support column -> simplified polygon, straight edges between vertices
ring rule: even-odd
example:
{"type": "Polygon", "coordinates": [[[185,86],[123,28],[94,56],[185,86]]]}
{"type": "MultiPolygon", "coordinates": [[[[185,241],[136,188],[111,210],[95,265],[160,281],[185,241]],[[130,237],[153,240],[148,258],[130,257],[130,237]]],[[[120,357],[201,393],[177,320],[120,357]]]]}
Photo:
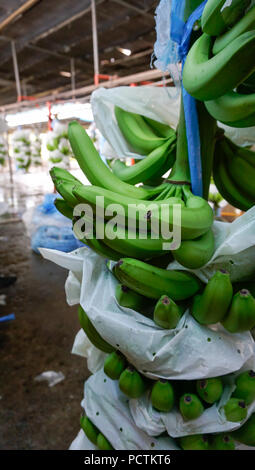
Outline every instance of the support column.
{"type": "Polygon", "coordinates": [[[19,72],[17,57],[15,43],[16,42],[12,40],[11,42],[11,46],[13,62],[15,78],[16,83],[17,95],[17,101],[20,101],[21,99],[21,86],[19,72]]]}
{"type": "Polygon", "coordinates": [[[93,43],[93,47],[94,67],[94,81],[95,85],[98,85],[99,81],[99,63],[98,42],[97,26],[96,9],[96,5],[95,0],[91,0],[91,4],[92,22],[93,43]]]}

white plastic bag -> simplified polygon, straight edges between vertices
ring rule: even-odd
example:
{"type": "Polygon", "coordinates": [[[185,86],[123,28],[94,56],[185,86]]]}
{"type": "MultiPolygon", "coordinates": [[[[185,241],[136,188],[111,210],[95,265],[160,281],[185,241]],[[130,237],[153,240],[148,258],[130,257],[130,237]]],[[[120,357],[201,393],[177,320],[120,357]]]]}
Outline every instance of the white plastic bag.
{"type": "Polygon", "coordinates": [[[227,421],[224,412],[222,408],[227,402],[235,389],[234,380],[237,375],[246,370],[254,369],[255,365],[255,356],[253,356],[241,369],[231,376],[223,377],[224,389],[221,399],[216,403],[210,407],[204,410],[203,414],[198,418],[193,420],[185,421],[176,406],[170,413],[162,413],[155,410],[152,406],[148,392],[138,399],[130,400],[130,411],[137,426],[153,436],[159,435],[166,430],[171,437],[175,438],[187,435],[213,433],[230,432],[242,426],[255,411],[255,401],[248,406],[247,418],[239,423],[227,421]]]}
{"type": "MultiPolygon", "coordinates": [[[[199,325],[188,312],[184,314],[175,330],[164,330],[157,326],[152,319],[146,317],[133,310],[119,306],[115,298],[115,289],[117,281],[107,267],[105,260],[87,248],[82,248],[73,253],[65,254],[50,250],[40,250],[43,256],[72,271],[75,275],[74,287],[70,275],[66,286],[67,302],[73,306],[78,300],[101,336],[113,346],[120,350],[139,371],[151,378],[163,377],[169,379],[180,379],[187,380],[225,375],[240,369],[253,354],[254,341],[250,332],[235,334],[229,333],[219,324],[208,327],[199,325]],[[78,295],[79,286],[77,279],[81,280],[80,297],[78,295]]],[[[254,211],[251,210],[243,216],[247,222],[245,231],[240,219],[233,223],[234,229],[228,224],[217,222],[217,226],[222,228],[219,232],[219,238],[217,244],[219,254],[228,253],[224,259],[223,267],[234,259],[234,265],[233,276],[239,269],[239,265],[243,263],[243,255],[238,254],[237,239],[242,251],[248,247],[252,248],[252,236],[249,236],[251,230],[254,234],[254,211]]],[[[254,268],[254,261],[250,252],[249,259],[245,259],[248,271],[254,268]]],[[[206,273],[214,272],[217,258],[211,268],[209,263],[206,273]]],[[[205,276],[202,269],[198,274],[205,276]]]]}
{"type": "Polygon", "coordinates": [[[84,391],[84,398],[81,404],[84,408],[86,414],[93,423],[105,436],[116,450],[178,450],[178,447],[172,439],[168,437],[151,438],[148,434],[137,427],[134,422],[129,409],[128,399],[120,390],[117,382],[110,379],[104,374],[103,370],[101,370],[93,375],[85,382],[84,391]]]}

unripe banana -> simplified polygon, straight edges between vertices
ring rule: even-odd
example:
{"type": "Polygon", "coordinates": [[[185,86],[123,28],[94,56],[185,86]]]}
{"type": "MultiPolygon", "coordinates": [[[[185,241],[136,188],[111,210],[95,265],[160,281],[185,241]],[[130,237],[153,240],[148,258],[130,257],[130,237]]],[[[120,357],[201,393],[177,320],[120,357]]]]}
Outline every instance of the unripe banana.
{"type": "Polygon", "coordinates": [[[186,420],[191,420],[196,419],[200,416],[201,416],[204,411],[204,407],[197,395],[193,394],[185,394],[180,398],[179,405],[179,409],[183,418],[186,420]]]}
{"type": "Polygon", "coordinates": [[[203,101],[207,101],[215,99],[234,89],[250,75],[255,71],[255,65],[253,60],[255,51],[255,31],[249,31],[239,36],[218,54],[210,58],[211,48],[212,48],[213,38],[204,34],[195,42],[189,51],[183,70],[183,85],[190,95],[199,100],[203,101]],[[238,62],[239,67],[235,66],[238,62]]]}
{"type": "Polygon", "coordinates": [[[224,199],[232,205],[237,208],[241,210],[246,211],[251,208],[254,204],[254,200],[247,195],[244,191],[239,189],[239,188],[235,183],[229,176],[229,170],[227,166],[227,151],[229,151],[227,147],[223,141],[219,141],[216,145],[214,159],[213,174],[213,178],[216,186],[218,190],[224,199]]]}
{"type": "Polygon", "coordinates": [[[255,413],[253,413],[245,423],[239,428],[233,432],[231,434],[235,440],[248,446],[252,446],[255,447],[255,413]]]}
{"type": "Polygon", "coordinates": [[[137,293],[133,291],[124,285],[122,284],[117,284],[116,287],[115,292],[115,296],[117,301],[119,305],[123,307],[128,308],[135,310],[139,312],[143,307],[146,300],[144,297],[137,293]]]}
{"type": "Polygon", "coordinates": [[[255,27],[255,6],[253,6],[232,28],[227,31],[221,36],[216,38],[214,43],[212,52],[215,55],[222,51],[223,49],[235,39],[242,34],[247,31],[253,30],[255,27]]]}
{"type": "Polygon", "coordinates": [[[246,405],[250,405],[255,399],[255,372],[251,370],[244,372],[237,376],[235,383],[236,387],[232,395],[233,398],[239,398],[244,400],[246,404],[246,405]]]}
{"type": "Polygon", "coordinates": [[[159,137],[167,138],[174,136],[175,134],[174,130],[168,125],[155,120],[147,117],[146,116],[142,116],[145,121],[159,137]]]}
{"type": "Polygon", "coordinates": [[[235,23],[242,16],[246,9],[250,4],[252,0],[232,0],[230,4],[225,5],[227,0],[209,0],[206,4],[201,18],[202,30],[206,33],[212,36],[218,36],[224,32],[227,28],[235,23]]]}
{"type": "Polygon", "coordinates": [[[223,320],[226,315],[232,299],[233,293],[233,288],[231,283],[229,274],[224,270],[218,270],[209,281],[201,295],[195,297],[192,308],[192,315],[198,322],[204,325],[214,324],[223,320]]]}
{"type": "Polygon", "coordinates": [[[135,113],[129,112],[117,106],[115,106],[114,110],[116,119],[121,132],[127,141],[132,147],[135,151],[143,155],[145,155],[151,152],[156,148],[160,146],[165,142],[166,138],[159,137],[145,121],[141,115],[135,113]]]}
{"type": "Polygon", "coordinates": [[[57,210],[63,215],[71,220],[73,219],[73,209],[70,205],[69,207],[68,203],[63,199],[58,198],[54,200],[54,204],[57,210]]]}
{"type": "Polygon", "coordinates": [[[54,183],[56,179],[57,180],[61,180],[68,181],[75,184],[75,183],[82,184],[81,182],[68,171],[65,169],[58,167],[52,167],[49,172],[54,183]]]}
{"type": "Polygon", "coordinates": [[[126,365],[126,360],[124,356],[118,351],[114,351],[105,359],[104,366],[104,370],[105,374],[113,380],[118,380],[121,374],[124,370],[126,365]]]}
{"type": "Polygon", "coordinates": [[[255,190],[254,186],[255,170],[255,158],[253,165],[244,159],[239,157],[238,155],[234,155],[232,159],[229,155],[226,155],[228,160],[228,165],[230,176],[235,183],[241,190],[245,190],[245,192],[249,197],[253,199],[255,204],[255,190]]]}
{"type": "Polygon", "coordinates": [[[78,311],[78,313],[80,324],[88,338],[95,347],[102,351],[106,353],[110,353],[116,350],[108,343],[102,338],[96,330],[92,323],[89,319],[87,315],[81,306],[79,306],[78,311]]]}
{"type": "Polygon", "coordinates": [[[235,450],[235,443],[233,439],[230,434],[221,433],[213,436],[212,441],[210,445],[210,450],[235,450]]]}
{"type": "Polygon", "coordinates": [[[83,186],[79,185],[73,188],[73,193],[77,199],[81,202],[90,204],[104,210],[112,204],[118,203],[122,207],[125,214],[126,225],[132,224],[138,224],[139,220],[148,220],[148,224],[152,226],[152,220],[155,224],[159,224],[160,229],[165,228],[173,229],[174,219],[174,205],[181,204],[181,236],[183,240],[190,240],[196,238],[205,233],[210,229],[213,223],[213,212],[207,201],[200,197],[194,196],[188,188],[181,187],[177,185],[175,187],[165,182],[165,189],[175,191],[175,188],[179,188],[179,190],[185,194],[185,203],[178,197],[171,197],[160,200],[154,200],[150,201],[146,200],[133,199],[127,196],[116,195],[116,193],[96,186],[83,186]]]}
{"type": "Polygon", "coordinates": [[[153,194],[159,194],[161,190],[155,189],[147,189],[132,186],[122,181],[113,174],[109,168],[104,163],[94,146],[92,141],[82,126],[75,121],[74,121],[69,124],[68,131],[69,140],[74,154],[80,167],[92,185],[94,185],[108,189],[114,188],[117,193],[120,194],[127,195],[132,198],[143,199],[151,198],[153,194]]]}
{"type": "Polygon", "coordinates": [[[244,420],[247,416],[247,408],[244,400],[237,398],[230,398],[224,407],[224,412],[227,420],[231,422],[240,422],[244,420]]]}
{"type": "Polygon", "coordinates": [[[97,447],[101,450],[113,450],[113,448],[109,441],[106,438],[102,433],[99,433],[97,437],[97,447]]]}
{"type": "Polygon", "coordinates": [[[223,321],[221,322],[225,329],[232,333],[237,333],[251,330],[255,325],[255,300],[254,298],[247,289],[243,289],[234,295],[230,308],[227,315],[223,321]]]}
{"type": "Polygon", "coordinates": [[[184,450],[209,450],[209,442],[208,437],[207,435],[197,434],[199,435],[194,435],[184,436],[179,439],[180,447],[184,450]]]}
{"type": "Polygon", "coordinates": [[[255,125],[255,93],[246,95],[238,93],[235,91],[231,91],[214,100],[206,101],[205,105],[208,111],[211,115],[215,119],[229,126],[234,127],[250,127],[255,125]]]}
{"type": "Polygon", "coordinates": [[[99,432],[99,431],[96,427],[86,415],[83,415],[80,420],[80,425],[88,439],[95,445],[97,445],[97,439],[99,432]]]}
{"type": "Polygon", "coordinates": [[[222,382],[220,378],[206,378],[208,379],[204,379],[198,380],[196,386],[197,392],[200,398],[204,401],[209,404],[213,404],[219,400],[223,392],[223,386],[222,382]]]}
{"type": "Polygon", "coordinates": [[[130,366],[124,370],[120,376],[119,381],[119,387],[122,392],[130,398],[139,398],[145,391],[145,383],[143,379],[139,373],[131,366],[130,366]]]}
{"type": "Polygon", "coordinates": [[[55,180],[54,183],[58,193],[60,194],[69,206],[73,208],[78,204],[79,204],[79,200],[75,197],[72,191],[75,186],[71,181],[63,180],[55,180]]]}
{"type": "Polygon", "coordinates": [[[190,240],[182,241],[181,246],[177,250],[173,250],[172,253],[176,261],[187,268],[192,269],[198,269],[205,265],[211,258],[214,252],[215,247],[215,243],[213,231],[210,228],[210,230],[196,239],[190,240]]]}
{"type": "Polygon", "coordinates": [[[181,312],[179,308],[174,301],[164,294],[158,301],[154,309],[153,318],[154,322],[161,327],[167,329],[175,329],[181,317],[181,312]]]}
{"type": "MultiPolygon", "coordinates": [[[[159,167],[162,168],[161,176],[165,173],[164,169],[164,165],[168,157],[171,148],[175,148],[174,139],[173,137],[165,142],[160,146],[152,150],[152,152],[145,158],[130,166],[126,166],[124,163],[119,160],[116,160],[113,165],[112,168],[113,173],[120,179],[125,182],[131,184],[135,184],[143,182],[154,176],[155,172],[159,172],[159,167]]],[[[172,166],[175,160],[175,152],[171,152],[172,158],[172,166]]]]}
{"type": "Polygon", "coordinates": [[[135,259],[125,258],[119,261],[114,267],[113,272],[114,274],[120,282],[126,285],[131,289],[149,298],[158,299],[163,295],[168,295],[172,300],[177,301],[186,299],[195,295],[201,286],[201,281],[193,275],[185,271],[171,271],[156,267],[135,259]]]}
{"type": "Polygon", "coordinates": [[[151,395],[150,397],[152,405],[156,410],[163,412],[170,412],[172,409],[174,405],[174,390],[171,384],[171,383],[166,380],[162,379],[159,379],[153,386],[151,391],[151,395]]]}

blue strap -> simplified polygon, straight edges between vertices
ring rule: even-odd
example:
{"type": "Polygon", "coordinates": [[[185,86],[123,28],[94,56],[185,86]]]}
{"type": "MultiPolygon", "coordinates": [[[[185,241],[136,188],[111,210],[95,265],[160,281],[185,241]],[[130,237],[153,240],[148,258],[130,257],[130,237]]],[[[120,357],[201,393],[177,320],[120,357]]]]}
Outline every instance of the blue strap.
{"type": "MultiPolygon", "coordinates": [[[[202,197],[203,193],[202,172],[201,155],[200,138],[198,116],[196,106],[196,100],[192,97],[189,94],[182,85],[183,100],[187,137],[189,162],[191,181],[191,186],[193,194],[202,197]]],[[[171,36],[173,40],[179,44],[179,57],[182,62],[182,69],[184,66],[189,49],[190,39],[194,24],[202,15],[203,10],[208,0],[205,0],[190,16],[186,23],[180,24],[180,17],[175,25],[172,22],[171,31],[171,36]],[[180,29],[178,35],[176,32],[178,25],[180,29]]],[[[176,7],[175,0],[172,4],[172,12],[171,17],[174,22],[176,21],[176,11],[174,14],[174,8],[176,7]]]]}
{"type": "Polygon", "coordinates": [[[14,320],[15,318],[15,314],[14,313],[1,317],[0,318],[0,322],[4,322],[14,320]]]}

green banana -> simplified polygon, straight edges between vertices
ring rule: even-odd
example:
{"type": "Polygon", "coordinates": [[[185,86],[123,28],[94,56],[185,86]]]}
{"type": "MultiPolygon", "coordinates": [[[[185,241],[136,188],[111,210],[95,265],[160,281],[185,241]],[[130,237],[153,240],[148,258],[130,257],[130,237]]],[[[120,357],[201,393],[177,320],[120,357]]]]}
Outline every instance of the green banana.
{"type": "Polygon", "coordinates": [[[132,198],[143,199],[147,199],[155,194],[159,194],[161,190],[157,188],[153,189],[145,189],[141,187],[135,187],[124,182],[123,182],[113,174],[109,168],[104,164],[93,143],[84,129],[78,122],[74,121],[69,124],[68,133],[69,140],[74,154],[81,169],[91,184],[108,189],[114,188],[118,194],[127,195],[132,198]]]}
{"type": "Polygon", "coordinates": [[[117,284],[116,287],[115,292],[115,296],[116,300],[120,306],[138,311],[138,312],[143,309],[144,304],[146,300],[144,297],[137,293],[133,291],[124,285],[122,284],[117,284]]]}
{"type": "MultiPolygon", "coordinates": [[[[181,205],[181,236],[183,240],[188,240],[196,238],[205,233],[211,228],[213,221],[213,212],[207,201],[200,197],[193,195],[188,187],[183,186],[181,190],[184,194],[186,199],[185,203],[178,197],[171,197],[161,200],[148,201],[144,200],[132,199],[130,197],[119,195],[117,199],[117,203],[123,208],[126,220],[126,225],[131,224],[133,225],[139,221],[147,220],[149,225],[155,224],[156,226],[160,225],[160,228],[173,229],[174,219],[174,207],[177,203],[181,205]]],[[[74,186],[73,193],[79,202],[86,203],[105,211],[112,204],[116,204],[116,193],[96,186],[79,186],[74,186]]]]}
{"type": "Polygon", "coordinates": [[[154,322],[161,327],[167,329],[175,329],[182,315],[180,310],[176,303],[167,296],[163,294],[158,301],[154,309],[153,318],[154,322]]]}
{"type": "Polygon", "coordinates": [[[201,286],[201,281],[193,275],[185,271],[171,271],[156,267],[135,259],[127,258],[122,259],[114,266],[113,271],[114,274],[120,282],[126,285],[133,290],[149,298],[158,299],[163,295],[168,295],[172,300],[177,301],[186,299],[196,294],[201,286]]]}
{"type": "MultiPolygon", "coordinates": [[[[79,200],[75,197],[72,191],[75,186],[70,180],[70,182],[66,180],[55,180],[54,183],[57,190],[57,191],[71,208],[73,208],[77,205],[79,204],[79,200]]],[[[82,186],[81,184],[78,186],[82,186]]]]}
{"type": "Polygon", "coordinates": [[[157,147],[161,146],[165,142],[166,138],[159,137],[153,130],[146,122],[141,115],[135,113],[129,112],[117,106],[115,106],[114,110],[117,123],[121,132],[128,143],[131,145],[135,152],[137,152],[143,155],[151,152],[157,147]]]}
{"type": "Polygon", "coordinates": [[[201,295],[196,296],[193,301],[192,312],[193,317],[201,324],[206,325],[217,323],[224,319],[228,311],[233,295],[233,289],[228,272],[224,270],[219,270],[212,276],[201,295]]]}
{"type": "Polygon", "coordinates": [[[172,409],[174,405],[174,390],[170,382],[166,380],[162,379],[159,379],[153,386],[151,392],[150,399],[153,407],[157,410],[163,412],[170,412],[172,409]]]}
{"type": "Polygon", "coordinates": [[[51,176],[53,182],[61,180],[67,181],[76,184],[74,183],[82,184],[81,182],[68,171],[65,169],[57,167],[52,167],[49,172],[51,176]]]}
{"type": "Polygon", "coordinates": [[[224,144],[224,140],[216,142],[214,163],[213,170],[213,178],[216,186],[218,190],[222,196],[228,203],[241,210],[246,211],[254,205],[254,201],[248,196],[247,196],[243,190],[241,191],[229,176],[229,171],[226,165],[227,165],[226,150],[227,148],[224,144]]]}
{"type": "Polygon", "coordinates": [[[110,353],[116,350],[108,343],[102,338],[96,330],[92,323],[89,319],[87,315],[81,306],[79,306],[78,311],[79,320],[82,328],[90,341],[95,347],[102,351],[106,353],[110,353]]]}
{"type": "Polygon", "coordinates": [[[223,408],[224,408],[224,412],[227,420],[233,422],[240,422],[247,418],[247,408],[244,400],[242,400],[238,398],[230,398],[223,408]]]}
{"type": "Polygon", "coordinates": [[[210,228],[210,230],[196,239],[190,240],[182,241],[181,246],[177,250],[173,250],[172,253],[176,261],[187,268],[192,269],[198,269],[208,263],[212,256],[214,252],[215,248],[215,243],[213,231],[210,228]]]}
{"type": "Polygon", "coordinates": [[[218,36],[228,29],[228,27],[236,23],[236,22],[244,13],[246,9],[250,4],[252,0],[232,0],[231,4],[223,6],[226,4],[226,0],[208,0],[203,11],[201,19],[202,31],[212,36],[218,36]]]}
{"type": "Polygon", "coordinates": [[[165,138],[169,139],[167,138],[174,136],[175,134],[174,130],[168,125],[155,120],[147,117],[146,116],[142,116],[144,120],[152,129],[159,137],[165,138]]]}
{"type": "Polygon", "coordinates": [[[246,194],[253,200],[255,204],[255,190],[254,186],[255,170],[255,161],[252,166],[246,159],[242,158],[234,154],[231,158],[229,153],[226,153],[227,163],[229,171],[230,176],[234,182],[239,188],[240,190],[244,189],[246,194]]]}
{"type": "Polygon", "coordinates": [[[67,202],[63,199],[58,198],[54,200],[54,204],[57,210],[63,215],[68,218],[72,220],[73,218],[73,210],[71,206],[69,206],[67,202]]]}
{"type": "Polygon", "coordinates": [[[214,56],[215,55],[222,51],[226,46],[239,36],[245,32],[255,29],[255,6],[253,6],[235,25],[221,36],[217,37],[214,43],[212,52],[214,56]]]}
{"type": "Polygon", "coordinates": [[[214,100],[206,101],[205,104],[207,110],[213,118],[229,126],[234,127],[251,127],[255,125],[255,93],[246,95],[238,93],[235,91],[231,91],[214,100]]]}
{"type": "Polygon", "coordinates": [[[113,448],[109,441],[108,441],[104,435],[100,432],[97,437],[97,447],[101,450],[113,450],[113,448]]]}
{"type": "Polygon", "coordinates": [[[186,22],[190,16],[193,11],[204,1],[202,0],[189,0],[185,2],[184,15],[184,21],[186,22]]]}
{"type": "Polygon", "coordinates": [[[147,157],[143,159],[131,166],[127,166],[122,162],[120,160],[116,160],[113,165],[112,168],[113,173],[121,180],[127,183],[131,184],[135,184],[143,182],[154,176],[156,170],[158,172],[158,167],[162,168],[162,172],[160,176],[164,175],[164,165],[168,157],[169,152],[172,157],[172,166],[175,160],[175,152],[171,149],[175,149],[175,144],[173,138],[165,142],[160,146],[154,149],[147,157]]]}
{"type": "Polygon", "coordinates": [[[96,427],[86,415],[83,415],[80,420],[80,425],[88,439],[95,445],[97,445],[97,439],[99,432],[99,431],[96,427]]]}
{"type": "Polygon", "coordinates": [[[234,295],[230,308],[227,315],[223,321],[221,322],[225,329],[232,333],[237,333],[251,330],[255,325],[255,300],[254,298],[247,289],[243,289],[234,295]]]}
{"type": "Polygon", "coordinates": [[[179,409],[182,416],[185,420],[191,420],[196,419],[201,416],[204,411],[204,407],[197,395],[193,394],[185,394],[180,398],[179,405],[179,409]]]}
{"type": "Polygon", "coordinates": [[[217,98],[232,90],[254,72],[255,68],[254,58],[255,46],[255,31],[249,31],[241,35],[235,39],[218,54],[210,58],[210,55],[213,41],[212,37],[204,33],[193,45],[189,51],[183,70],[183,85],[190,95],[199,100],[204,101],[212,100],[217,98]]]}
{"type": "Polygon", "coordinates": [[[235,440],[248,446],[252,446],[255,447],[255,413],[253,413],[245,423],[239,428],[233,432],[231,434],[235,440]]]}
{"type": "Polygon", "coordinates": [[[130,398],[138,398],[145,392],[145,388],[146,388],[144,379],[141,376],[132,366],[130,366],[124,370],[121,374],[119,380],[119,387],[122,392],[130,398]]]}
{"type": "Polygon", "coordinates": [[[249,370],[244,372],[237,376],[235,383],[236,387],[232,395],[233,398],[239,398],[244,400],[246,404],[246,405],[250,405],[255,399],[255,373],[253,370],[249,370]]]}
{"type": "Polygon", "coordinates": [[[210,450],[235,450],[235,444],[234,440],[231,436],[230,434],[220,433],[221,434],[214,435],[210,444],[210,450]]]}
{"type": "Polygon", "coordinates": [[[209,450],[209,443],[208,436],[206,435],[199,434],[197,435],[190,435],[181,437],[179,440],[180,447],[184,450],[209,450]]]}
{"type": "Polygon", "coordinates": [[[125,369],[126,364],[126,360],[124,356],[118,351],[114,351],[105,359],[104,366],[104,370],[105,374],[113,380],[117,380],[119,379],[121,374],[125,369]]]}
{"type": "Polygon", "coordinates": [[[196,389],[198,394],[201,399],[207,403],[212,404],[218,401],[220,398],[223,392],[223,387],[222,380],[219,378],[209,378],[207,379],[202,379],[197,381],[196,385],[196,389]]]}

